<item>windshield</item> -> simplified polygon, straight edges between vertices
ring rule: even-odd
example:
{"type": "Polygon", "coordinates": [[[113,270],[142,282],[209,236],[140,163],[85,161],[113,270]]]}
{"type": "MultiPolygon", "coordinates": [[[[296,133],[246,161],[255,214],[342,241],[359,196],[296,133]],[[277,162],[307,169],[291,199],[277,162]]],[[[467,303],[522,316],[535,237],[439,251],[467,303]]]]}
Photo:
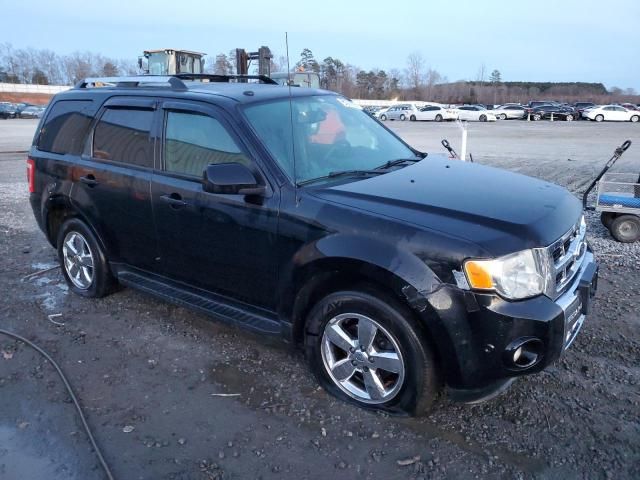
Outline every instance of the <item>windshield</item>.
{"type": "Polygon", "coordinates": [[[334,172],[373,169],[393,160],[417,157],[412,150],[353,103],[342,97],[330,95],[278,99],[272,102],[247,106],[244,111],[249,122],[275,159],[295,183],[326,176],[334,172]],[[295,147],[295,176],[294,163],[293,147],[295,147]]]}

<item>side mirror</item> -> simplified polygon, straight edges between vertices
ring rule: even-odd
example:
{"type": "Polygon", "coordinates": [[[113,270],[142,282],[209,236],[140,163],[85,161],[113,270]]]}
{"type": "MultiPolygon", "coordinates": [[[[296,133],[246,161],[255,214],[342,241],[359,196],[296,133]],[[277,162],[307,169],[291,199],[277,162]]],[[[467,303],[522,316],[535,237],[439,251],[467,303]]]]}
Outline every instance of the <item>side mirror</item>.
{"type": "Polygon", "coordinates": [[[260,196],[265,194],[266,190],[264,186],[258,184],[257,180],[249,168],[242,164],[238,163],[209,164],[203,174],[203,190],[210,193],[225,194],[255,195],[260,196]]]}

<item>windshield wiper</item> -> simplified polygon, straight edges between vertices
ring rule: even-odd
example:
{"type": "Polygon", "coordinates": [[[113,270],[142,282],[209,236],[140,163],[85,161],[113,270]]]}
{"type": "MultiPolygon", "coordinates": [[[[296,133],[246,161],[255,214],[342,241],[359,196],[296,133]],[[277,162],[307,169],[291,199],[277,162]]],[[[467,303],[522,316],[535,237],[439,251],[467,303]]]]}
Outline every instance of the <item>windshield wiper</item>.
{"type": "Polygon", "coordinates": [[[374,175],[378,175],[386,173],[382,170],[374,169],[376,170],[354,170],[334,171],[324,176],[319,177],[306,180],[297,183],[298,186],[306,185],[314,182],[343,176],[355,176],[374,175]]]}
{"type": "Polygon", "coordinates": [[[418,162],[423,159],[419,158],[403,158],[401,159],[391,160],[380,166],[376,167],[376,170],[384,170],[390,168],[394,166],[400,165],[407,162],[411,162],[413,163],[418,162]]]}

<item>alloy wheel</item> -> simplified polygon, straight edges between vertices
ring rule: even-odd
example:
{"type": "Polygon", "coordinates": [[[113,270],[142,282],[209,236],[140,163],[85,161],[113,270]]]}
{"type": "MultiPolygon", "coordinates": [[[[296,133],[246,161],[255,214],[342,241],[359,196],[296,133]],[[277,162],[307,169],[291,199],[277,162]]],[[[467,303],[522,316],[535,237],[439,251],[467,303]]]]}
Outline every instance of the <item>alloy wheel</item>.
{"type": "Polygon", "coordinates": [[[331,380],[344,392],[351,397],[361,402],[371,404],[379,404],[387,402],[396,396],[404,383],[405,371],[404,362],[398,341],[379,323],[365,315],[353,313],[346,313],[335,316],[327,324],[323,333],[321,348],[322,360],[331,380]]]}
{"type": "Polygon", "coordinates": [[[70,231],[64,238],[62,249],[64,265],[65,270],[71,282],[78,288],[84,290],[88,289],[92,285],[94,274],[94,258],[86,239],[78,231],[70,231]]]}

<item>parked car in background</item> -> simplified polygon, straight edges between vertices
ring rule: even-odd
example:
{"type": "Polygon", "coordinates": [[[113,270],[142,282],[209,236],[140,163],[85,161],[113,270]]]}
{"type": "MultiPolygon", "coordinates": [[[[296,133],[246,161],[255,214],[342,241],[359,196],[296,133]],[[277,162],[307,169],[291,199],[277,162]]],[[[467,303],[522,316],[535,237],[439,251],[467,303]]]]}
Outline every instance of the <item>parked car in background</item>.
{"type": "Polygon", "coordinates": [[[427,105],[411,113],[410,120],[425,121],[433,121],[440,122],[444,120],[455,120],[459,117],[456,109],[448,108],[436,105],[427,105]]]}
{"type": "Polygon", "coordinates": [[[571,121],[579,117],[577,113],[572,107],[550,105],[543,105],[530,110],[531,119],[536,121],[544,119],[551,119],[571,121]]]}
{"type": "Polygon", "coordinates": [[[29,106],[25,108],[18,114],[19,118],[41,118],[45,110],[45,107],[37,106],[29,106]]]}
{"type": "Polygon", "coordinates": [[[7,103],[2,103],[4,104],[0,104],[0,118],[5,119],[16,118],[17,114],[17,110],[15,106],[13,104],[7,103]]]}
{"type": "Polygon", "coordinates": [[[473,105],[465,105],[457,108],[458,119],[468,121],[478,121],[482,122],[489,121],[495,121],[498,119],[494,113],[481,106],[473,105]]]}
{"type": "Polygon", "coordinates": [[[525,107],[521,105],[507,104],[506,105],[498,106],[490,111],[499,119],[505,120],[508,119],[519,119],[524,118],[526,114],[525,107]]]}
{"type": "Polygon", "coordinates": [[[376,110],[371,114],[374,116],[374,117],[380,119],[381,116],[386,113],[389,108],[390,107],[383,107],[376,110]]]}
{"type": "Polygon", "coordinates": [[[381,121],[390,120],[399,120],[403,121],[409,119],[412,112],[412,105],[408,104],[400,104],[388,108],[386,112],[382,113],[379,117],[381,121]]]}
{"type": "Polygon", "coordinates": [[[636,105],[629,103],[624,103],[620,105],[628,110],[639,111],[640,111],[640,107],[639,107],[636,105]]]}
{"type": "Polygon", "coordinates": [[[576,102],[573,106],[573,107],[576,111],[578,115],[578,119],[582,118],[582,115],[585,110],[597,106],[592,102],[576,102]]]}
{"type": "Polygon", "coordinates": [[[604,121],[625,121],[638,122],[640,119],[640,112],[632,110],[630,110],[618,105],[606,105],[597,107],[587,110],[583,113],[583,117],[592,120],[599,122],[604,121]]]}

